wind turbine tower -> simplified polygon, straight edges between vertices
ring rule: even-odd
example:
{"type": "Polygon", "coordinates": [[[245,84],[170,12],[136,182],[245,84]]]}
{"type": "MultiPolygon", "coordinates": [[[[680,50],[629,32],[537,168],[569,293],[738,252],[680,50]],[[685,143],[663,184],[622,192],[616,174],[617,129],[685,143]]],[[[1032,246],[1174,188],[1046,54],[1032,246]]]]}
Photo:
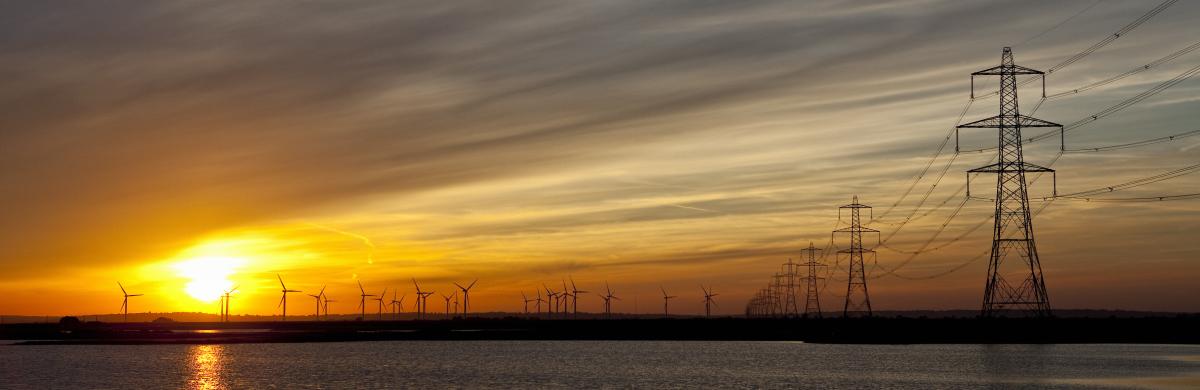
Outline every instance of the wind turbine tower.
{"type": "Polygon", "coordinates": [[[132,297],[142,296],[145,294],[129,294],[123,287],[119,281],[118,283],[119,287],[121,290],[124,298],[121,307],[124,316],[123,322],[128,322],[128,306],[129,298],[132,297]]]}
{"type": "Polygon", "coordinates": [[[581,293],[588,293],[588,291],[580,290],[576,287],[575,283],[571,277],[570,280],[571,284],[572,302],[572,308],[573,316],[577,318],[578,314],[578,299],[581,293]]]}
{"type": "Polygon", "coordinates": [[[279,279],[281,286],[281,291],[282,295],[280,303],[278,306],[282,308],[281,317],[281,321],[286,321],[287,299],[287,294],[295,292],[295,293],[302,292],[301,290],[292,290],[287,288],[282,279],[281,275],[277,274],[277,278],[279,279]]]}
{"type": "Polygon", "coordinates": [[[240,286],[236,286],[229,290],[225,290],[223,295],[221,295],[221,318],[222,322],[229,322],[229,315],[231,294],[237,290],[240,286]]]}
{"type": "Polygon", "coordinates": [[[463,300],[462,298],[462,313],[463,317],[466,317],[469,311],[469,290],[474,286],[478,279],[474,279],[470,284],[465,287],[456,283],[453,284],[462,291],[463,300]]]}
{"type": "Polygon", "coordinates": [[[374,295],[366,294],[364,288],[359,280],[358,285],[360,289],[360,302],[359,307],[361,310],[359,320],[365,320],[365,302],[368,297],[374,297],[374,295]]]}
{"type": "Polygon", "coordinates": [[[316,307],[315,318],[316,320],[320,320],[322,301],[322,297],[323,297],[326,286],[323,286],[319,293],[314,295],[315,294],[306,294],[311,297],[315,298],[316,307]]]}
{"type": "Polygon", "coordinates": [[[664,302],[664,316],[669,317],[669,300],[678,297],[676,296],[672,296],[668,295],[664,288],[660,285],[660,290],[662,291],[664,302]]]}
{"type": "Polygon", "coordinates": [[[378,313],[377,315],[379,320],[383,320],[382,310],[383,310],[385,303],[387,287],[375,298],[372,300],[376,300],[378,304],[378,313]]]}
{"type": "Polygon", "coordinates": [[[711,306],[716,306],[715,302],[712,298],[719,294],[714,293],[711,289],[707,289],[703,286],[701,286],[704,293],[705,313],[705,317],[711,317],[711,306]]]}
{"type": "Polygon", "coordinates": [[[331,302],[337,302],[334,300],[330,299],[328,295],[324,295],[324,302],[323,307],[325,315],[325,320],[328,320],[329,315],[328,304],[331,302]]]}

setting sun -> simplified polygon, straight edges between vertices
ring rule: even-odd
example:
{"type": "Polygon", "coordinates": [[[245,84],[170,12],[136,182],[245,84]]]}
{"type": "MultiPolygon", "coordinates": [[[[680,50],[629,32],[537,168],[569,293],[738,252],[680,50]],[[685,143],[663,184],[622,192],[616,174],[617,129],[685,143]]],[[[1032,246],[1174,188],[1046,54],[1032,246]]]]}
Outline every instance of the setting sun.
{"type": "Polygon", "coordinates": [[[243,259],[231,257],[207,256],[183,261],[175,264],[174,267],[182,277],[189,279],[184,290],[195,299],[206,302],[216,301],[224,291],[234,288],[233,282],[228,279],[235,271],[239,267],[246,263],[243,259]]]}

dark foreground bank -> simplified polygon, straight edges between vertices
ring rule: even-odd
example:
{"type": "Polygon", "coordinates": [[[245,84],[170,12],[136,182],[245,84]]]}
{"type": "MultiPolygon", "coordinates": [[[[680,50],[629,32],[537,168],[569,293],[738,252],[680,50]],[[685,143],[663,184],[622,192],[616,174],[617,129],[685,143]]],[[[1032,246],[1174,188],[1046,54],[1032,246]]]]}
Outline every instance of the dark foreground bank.
{"type": "Polygon", "coordinates": [[[728,318],[585,320],[554,320],[517,318],[416,321],[267,322],[208,323],[198,322],[156,323],[112,323],[10,324],[0,325],[0,338],[19,344],[197,344],[406,340],[788,340],[818,343],[918,344],[929,343],[1124,343],[1200,344],[1200,316],[1178,316],[1157,318],[964,319],[882,318],[858,319],[758,319],[728,318]]]}

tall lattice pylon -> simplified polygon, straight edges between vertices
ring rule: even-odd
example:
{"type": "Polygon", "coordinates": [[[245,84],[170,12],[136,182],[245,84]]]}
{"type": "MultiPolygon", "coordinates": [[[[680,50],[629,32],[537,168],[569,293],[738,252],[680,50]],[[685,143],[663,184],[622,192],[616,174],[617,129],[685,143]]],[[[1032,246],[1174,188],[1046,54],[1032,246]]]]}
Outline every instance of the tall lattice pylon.
{"type": "Polygon", "coordinates": [[[808,317],[813,316],[817,318],[821,318],[821,310],[820,306],[818,281],[825,278],[817,276],[817,268],[826,266],[818,261],[815,253],[822,250],[814,247],[811,241],[809,247],[802,250],[805,254],[807,258],[806,262],[799,264],[807,267],[806,284],[806,302],[803,316],[808,317]]]}
{"type": "Polygon", "coordinates": [[[854,195],[852,204],[839,206],[839,221],[843,210],[850,210],[850,227],[834,230],[833,233],[848,233],[850,244],[848,249],[837,251],[848,256],[848,264],[849,268],[847,289],[843,313],[843,317],[858,316],[872,316],[871,304],[868,291],[864,257],[868,253],[873,259],[875,255],[875,250],[863,248],[862,233],[876,233],[880,231],[862,226],[860,215],[863,209],[871,210],[870,206],[859,203],[858,197],[854,195]]]}
{"type": "Polygon", "coordinates": [[[798,272],[798,264],[793,262],[790,257],[787,262],[782,265],[785,283],[783,287],[783,302],[782,315],[785,317],[792,317],[799,316],[799,308],[797,292],[798,272]]]}
{"type": "MultiPolygon", "coordinates": [[[[972,97],[974,97],[974,76],[1000,76],[999,115],[961,125],[957,128],[997,128],[999,133],[997,163],[967,171],[968,179],[972,173],[997,173],[995,198],[994,227],[989,266],[981,313],[985,318],[1009,311],[1018,311],[1040,317],[1046,317],[1052,314],[1034,238],[1032,222],[1029,206],[1026,172],[1055,172],[1051,169],[1024,162],[1021,129],[1027,127],[1062,127],[1058,124],[1019,114],[1017,75],[1040,75],[1043,79],[1043,97],[1045,93],[1044,72],[1015,65],[1010,47],[1004,47],[1000,65],[971,74],[972,97]]],[[[971,191],[968,181],[968,197],[971,191]]]]}

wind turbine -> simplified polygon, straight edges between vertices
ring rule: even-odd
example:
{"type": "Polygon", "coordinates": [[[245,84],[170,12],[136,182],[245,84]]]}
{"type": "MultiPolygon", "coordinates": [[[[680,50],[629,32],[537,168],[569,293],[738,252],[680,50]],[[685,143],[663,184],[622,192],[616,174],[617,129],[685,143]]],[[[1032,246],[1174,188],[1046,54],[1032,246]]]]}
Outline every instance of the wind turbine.
{"type": "Polygon", "coordinates": [[[316,320],[320,320],[321,308],[322,297],[323,297],[326,286],[323,286],[319,293],[315,295],[313,294],[307,294],[307,295],[315,298],[316,309],[315,318],[316,320]]]}
{"type": "Polygon", "coordinates": [[[403,306],[403,301],[406,296],[401,296],[399,301],[396,298],[398,289],[393,289],[393,297],[390,303],[391,304],[394,317],[398,321],[400,312],[403,306]]]}
{"type": "Polygon", "coordinates": [[[286,299],[288,293],[295,292],[303,292],[300,290],[291,290],[287,288],[282,279],[281,275],[277,274],[277,278],[278,278],[281,284],[281,289],[282,297],[279,305],[282,309],[281,321],[286,321],[286,315],[287,303],[286,299]]]}
{"type": "Polygon", "coordinates": [[[554,291],[544,284],[543,285],[544,289],[546,290],[548,307],[547,314],[552,316],[556,311],[558,304],[559,297],[557,292],[554,291]]]}
{"type": "Polygon", "coordinates": [[[378,316],[379,320],[383,320],[382,312],[384,305],[384,300],[386,299],[386,295],[387,287],[376,298],[372,298],[378,302],[378,316]]]}
{"type": "Polygon", "coordinates": [[[573,306],[572,310],[575,317],[577,317],[578,313],[578,307],[577,303],[578,299],[580,293],[586,293],[589,291],[578,290],[573,279],[569,277],[571,282],[572,302],[573,306]]]}
{"type": "Polygon", "coordinates": [[[469,290],[474,286],[478,279],[474,279],[468,286],[464,287],[457,283],[453,283],[463,292],[463,305],[462,310],[463,318],[467,316],[469,308],[469,290]]]}
{"type": "Polygon", "coordinates": [[[119,287],[123,294],[123,302],[121,306],[124,316],[123,322],[128,322],[128,302],[130,297],[143,296],[145,294],[128,294],[126,290],[123,287],[119,281],[118,283],[119,287]]]}
{"type": "Polygon", "coordinates": [[[323,307],[325,314],[325,319],[328,320],[329,312],[328,308],[328,304],[331,302],[337,302],[334,300],[330,299],[328,295],[324,295],[324,307],[323,307]]]}
{"type": "Polygon", "coordinates": [[[598,294],[604,299],[606,317],[611,318],[611,300],[614,299],[620,300],[620,298],[615,295],[611,289],[608,283],[606,281],[606,294],[602,295],[598,294]]]}
{"type": "Polygon", "coordinates": [[[527,315],[528,313],[528,303],[529,303],[534,300],[529,300],[527,296],[522,290],[521,294],[523,299],[524,305],[523,313],[527,315]]]}
{"type": "Polygon", "coordinates": [[[427,297],[435,292],[433,291],[422,291],[414,277],[412,280],[416,289],[417,297],[417,301],[418,319],[423,318],[427,307],[427,297]]]}
{"type": "Polygon", "coordinates": [[[562,280],[563,291],[560,293],[563,297],[561,301],[561,307],[560,311],[563,315],[564,319],[568,313],[569,315],[570,302],[576,298],[567,287],[566,284],[566,280],[562,280]]]}
{"type": "Polygon", "coordinates": [[[711,288],[707,289],[702,285],[700,286],[704,292],[705,312],[706,318],[711,316],[711,306],[715,306],[716,304],[712,298],[719,294],[715,294],[711,288]]]}
{"type": "Polygon", "coordinates": [[[445,315],[448,319],[450,316],[450,310],[451,300],[453,297],[453,295],[449,295],[441,294],[445,301],[445,315]]]}
{"type": "Polygon", "coordinates": [[[365,320],[365,302],[368,297],[374,297],[374,295],[366,294],[364,288],[359,280],[358,285],[360,288],[360,302],[359,306],[361,309],[360,320],[365,320]]]}
{"type": "Polygon", "coordinates": [[[664,314],[665,316],[669,316],[669,299],[672,299],[677,297],[668,295],[664,288],[660,285],[660,290],[661,290],[663,294],[664,304],[664,314]]]}
{"type": "Polygon", "coordinates": [[[543,299],[541,294],[541,290],[535,288],[536,293],[537,293],[535,301],[536,301],[536,312],[538,316],[540,316],[542,312],[541,308],[542,304],[545,300],[543,299]]]}
{"type": "Polygon", "coordinates": [[[239,286],[235,286],[230,290],[225,290],[223,295],[221,297],[223,302],[222,313],[222,321],[228,322],[230,301],[231,294],[237,290],[239,286]]]}

